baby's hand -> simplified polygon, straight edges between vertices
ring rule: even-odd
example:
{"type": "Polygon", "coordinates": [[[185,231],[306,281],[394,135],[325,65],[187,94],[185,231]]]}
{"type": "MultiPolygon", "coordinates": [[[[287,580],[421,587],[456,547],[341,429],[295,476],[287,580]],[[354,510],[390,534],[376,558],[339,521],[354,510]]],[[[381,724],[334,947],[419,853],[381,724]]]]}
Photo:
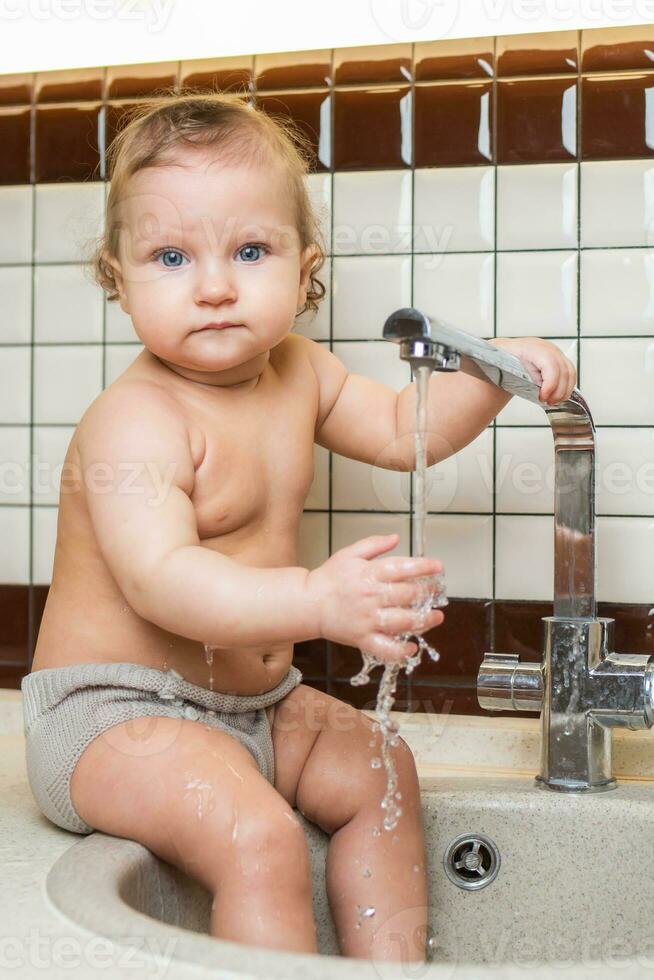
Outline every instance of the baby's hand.
{"type": "Polygon", "coordinates": [[[539,338],[526,337],[528,338],[493,338],[492,344],[508,351],[523,361],[525,366],[536,383],[542,383],[539,398],[540,402],[554,405],[569,398],[576,383],[576,367],[554,344],[539,338]]]}
{"type": "Polygon", "coordinates": [[[396,640],[395,635],[407,632],[421,633],[441,623],[445,617],[441,610],[432,610],[426,616],[410,608],[411,604],[421,597],[420,585],[410,580],[442,571],[441,562],[431,558],[392,557],[371,561],[375,556],[391,549],[397,544],[398,535],[373,535],[338,551],[320,566],[309,573],[307,584],[310,599],[317,603],[321,636],[371,653],[381,661],[402,661],[416,652],[416,643],[396,640]]]}

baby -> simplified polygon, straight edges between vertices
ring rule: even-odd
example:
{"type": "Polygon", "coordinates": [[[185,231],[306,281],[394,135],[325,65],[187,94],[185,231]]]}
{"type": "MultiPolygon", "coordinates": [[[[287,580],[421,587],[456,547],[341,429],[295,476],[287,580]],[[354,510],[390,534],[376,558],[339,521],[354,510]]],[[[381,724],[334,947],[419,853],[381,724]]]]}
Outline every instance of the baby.
{"type": "MultiPolygon", "coordinates": [[[[315,309],[326,291],[318,276],[325,253],[304,180],[310,165],[306,144],[292,125],[270,118],[237,94],[169,93],[136,111],[112,143],[106,222],[93,267],[99,283],[130,317],[144,348],[129,367],[89,406],[72,436],[62,475],[54,571],[31,671],[23,680],[28,777],[38,806],[53,824],[76,833],[101,832],[135,840],[201,882],[213,895],[211,933],[226,939],[290,951],[317,951],[307,840],[293,808],[331,835],[325,880],[341,953],[349,957],[424,962],[427,909],[424,844],[418,781],[412,752],[401,738],[393,751],[403,812],[395,832],[380,832],[386,772],[369,764],[380,748],[369,718],[363,712],[305,684],[292,662],[294,642],[321,637],[370,652],[383,661],[403,660],[417,649],[398,635],[428,630],[443,622],[443,611],[433,610],[420,630],[411,604],[418,594],[416,578],[442,570],[437,559],[388,556],[399,536],[370,536],[338,551],[312,572],[296,563],[298,526],[313,477],[314,443],[353,459],[396,470],[414,470],[415,383],[397,391],[347,370],[326,348],[292,331],[297,313],[315,309]]],[[[429,465],[458,451],[486,427],[511,396],[458,371],[430,377],[429,465]]],[[[552,343],[528,338],[492,340],[524,359],[543,380],[541,400],[554,404],[571,394],[576,370],[552,343]]]]}

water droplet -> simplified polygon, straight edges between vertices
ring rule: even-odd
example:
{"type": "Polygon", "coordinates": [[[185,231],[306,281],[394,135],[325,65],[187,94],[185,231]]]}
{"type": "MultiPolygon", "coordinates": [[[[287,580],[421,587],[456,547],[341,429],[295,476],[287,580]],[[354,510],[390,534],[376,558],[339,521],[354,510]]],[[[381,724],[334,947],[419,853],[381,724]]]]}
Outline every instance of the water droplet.
{"type": "Polygon", "coordinates": [[[363,877],[368,878],[372,877],[372,872],[370,868],[365,868],[363,872],[363,877]]]}
{"type": "Polygon", "coordinates": [[[419,872],[420,870],[420,865],[416,864],[414,864],[413,869],[414,872],[419,872]]]}
{"type": "Polygon", "coordinates": [[[372,835],[375,837],[379,837],[381,833],[379,827],[375,826],[372,830],[372,835]]]}
{"type": "Polygon", "coordinates": [[[402,795],[400,791],[397,791],[395,794],[395,799],[400,800],[402,799],[402,795]]]}
{"type": "Polygon", "coordinates": [[[371,758],[370,766],[371,768],[376,769],[381,767],[382,763],[381,764],[381,759],[377,757],[376,757],[372,759],[371,758]]]}

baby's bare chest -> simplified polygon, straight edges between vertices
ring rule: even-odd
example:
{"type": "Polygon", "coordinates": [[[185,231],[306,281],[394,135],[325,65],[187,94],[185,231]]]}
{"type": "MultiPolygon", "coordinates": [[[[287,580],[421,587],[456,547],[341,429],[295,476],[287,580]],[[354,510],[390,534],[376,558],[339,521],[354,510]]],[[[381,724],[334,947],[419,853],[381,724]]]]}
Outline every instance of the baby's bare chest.
{"type": "Polygon", "coordinates": [[[211,412],[195,413],[190,430],[198,460],[191,500],[195,508],[200,540],[229,536],[248,537],[258,531],[273,534],[295,529],[314,477],[314,438],[317,403],[310,390],[287,393],[236,407],[221,406],[211,412]]]}

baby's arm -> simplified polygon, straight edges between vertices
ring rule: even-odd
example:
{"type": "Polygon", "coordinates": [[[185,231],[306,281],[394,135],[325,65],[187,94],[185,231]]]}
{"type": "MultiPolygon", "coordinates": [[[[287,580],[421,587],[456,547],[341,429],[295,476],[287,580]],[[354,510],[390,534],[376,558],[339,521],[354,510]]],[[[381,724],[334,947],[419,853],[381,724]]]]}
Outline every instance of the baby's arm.
{"type": "Polygon", "coordinates": [[[308,569],[297,567],[262,568],[246,566],[200,544],[194,507],[190,499],[195,476],[186,423],[174,401],[158,387],[148,383],[132,382],[108,389],[87,411],[77,433],[89,512],[100,551],[126,600],[140,616],[172,633],[217,646],[237,647],[319,637],[319,612],[306,587],[308,569]]]}
{"type": "MultiPolygon", "coordinates": [[[[415,469],[416,383],[412,382],[398,392],[386,385],[361,375],[351,374],[337,358],[320,344],[304,339],[308,355],[319,382],[320,402],[315,440],[319,445],[347,457],[384,468],[406,471],[415,469]]],[[[432,465],[456,453],[480,434],[512,397],[507,391],[457,370],[453,372],[432,372],[429,379],[427,435],[427,466],[432,465]]],[[[490,342],[515,354],[535,367],[542,376],[544,400],[555,403],[569,396],[576,379],[574,366],[555,345],[538,338],[493,338],[490,342]]]]}

